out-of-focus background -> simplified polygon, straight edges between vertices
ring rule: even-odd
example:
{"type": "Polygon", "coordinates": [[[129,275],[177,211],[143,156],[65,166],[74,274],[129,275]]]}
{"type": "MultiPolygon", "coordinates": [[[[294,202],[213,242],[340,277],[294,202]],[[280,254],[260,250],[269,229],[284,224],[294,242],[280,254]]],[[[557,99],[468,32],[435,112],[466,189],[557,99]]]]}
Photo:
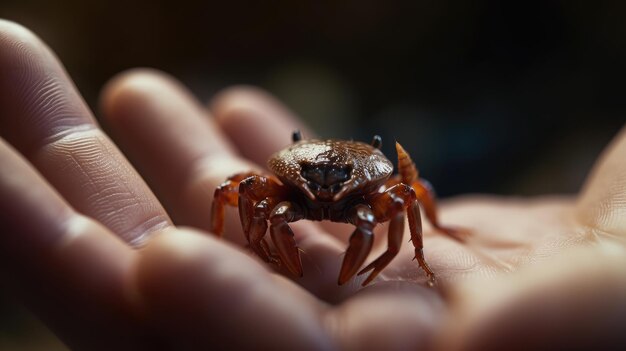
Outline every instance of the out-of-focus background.
{"type": "MultiPolygon", "coordinates": [[[[626,120],[626,1],[558,1],[532,0],[521,2],[486,0],[460,3],[451,1],[287,1],[258,2],[236,1],[175,1],[164,3],[145,1],[65,1],[3,0],[0,4],[0,17],[19,22],[33,30],[56,51],[88,103],[96,110],[99,90],[111,76],[130,67],[147,66],[167,71],[185,83],[201,99],[207,101],[216,91],[233,84],[253,84],[271,91],[324,136],[369,141],[374,133],[383,136],[384,151],[394,159],[393,140],[398,140],[410,151],[423,176],[431,180],[441,197],[470,192],[486,192],[510,195],[530,195],[550,193],[574,193],[579,189],[593,161],[626,120]]],[[[44,349],[64,348],[23,310],[0,296],[0,349],[44,349]],[[24,340],[40,340],[31,345],[24,340]]]]}

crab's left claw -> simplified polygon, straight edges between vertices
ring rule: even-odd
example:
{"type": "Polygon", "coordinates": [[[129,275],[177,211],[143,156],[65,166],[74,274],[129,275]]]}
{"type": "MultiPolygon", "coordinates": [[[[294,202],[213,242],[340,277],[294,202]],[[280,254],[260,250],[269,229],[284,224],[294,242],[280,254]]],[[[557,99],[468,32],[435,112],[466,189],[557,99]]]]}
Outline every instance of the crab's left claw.
{"type": "Polygon", "coordinates": [[[342,184],[341,188],[333,197],[333,201],[337,201],[341,199],[348,193],[356,188],[358,184],[357,183],[354,179],[350,179],[342,184]]]}

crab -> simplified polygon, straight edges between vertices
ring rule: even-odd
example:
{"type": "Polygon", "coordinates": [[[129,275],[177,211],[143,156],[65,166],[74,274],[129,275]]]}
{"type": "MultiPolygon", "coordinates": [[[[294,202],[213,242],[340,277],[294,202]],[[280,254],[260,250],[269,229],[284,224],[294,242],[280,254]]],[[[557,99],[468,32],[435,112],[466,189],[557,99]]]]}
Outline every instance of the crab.
{"type": "Polygon", "coordinates": [[[250,248],[255,253],[264,261],[286,267],[293,275],[301,277],[303,272],[299,250],[289,223],[304,219],[318,221],[326,220],[352,224],[356,227],[349,240],[349,246],[344,256],[337,283],[341,286],[354,276],[371,272],[361,285],[366,286],[389,264],[399,251],[404,233],[405,211],[407,215],[411,241],[415,250],[415,259],[426,274],[430,285],[435,284],[435,274],[424,259],[420,204],[426,216],[435,229],[457,240],[461,240],[457,230],[442,226],[438,220],[434,190],[428,182],[418,177],[416,166],[401,145],[396,142],[399,174],[392,175],[393,165],[380,150],[382,142],[380,136],[375,136],[370,144],[356,141],[336,140],[302,140],[301,132],[295,131],[292,136],[293,144],[271,156],[266,165],[276,175],[261,175],[250,172],[237,173],[231,176],[215,190],[211,213],[212,232],[220,237],[224,231],[225,206],[237,206],[242,227],[250,248]],[[387,250],[376,259],[359,271],[369,254],[373,244],[373,230],[376,224],[389,221],[387,250]],[[265,238],[268,227],[268,222],[274,250],[265,238]]]}

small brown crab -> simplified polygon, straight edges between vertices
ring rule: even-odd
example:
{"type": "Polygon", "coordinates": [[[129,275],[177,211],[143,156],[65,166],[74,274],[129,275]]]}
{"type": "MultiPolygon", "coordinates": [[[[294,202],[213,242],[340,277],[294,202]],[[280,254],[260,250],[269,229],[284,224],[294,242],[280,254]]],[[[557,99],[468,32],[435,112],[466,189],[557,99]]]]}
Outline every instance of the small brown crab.
{"type": "Polygon", "coordinates": [[[359,275],[372,271],[362,285],[368,284],[383,270],[399,251],[404,233],[404,212],[407,211],[412,243],[415,248],[415,258],[433,284],[435,277],[423,256],[422,229],[419,204],[423,206],[426,216],[436,229],[459,240],[456,230],[441,226],[437,218],[434,191],[428,182],[419,178],[417,170],[410,157],[400,144],[396,142],[399,174],[392,176],[393,164],[380,152],[381,138],[375,135],[371,144],[340,140],[302,140],[301,134],[297,130],[293,135],[293,144],[270,157],[267,166],[277,177],[257,175],[251,172],[234,174],[216,189],[212,209],[212,231],[220,236],[224,228],[225,205],[238,206],[241,223],[250,247],[263,260],[284,266],[296,276],[302,276],[303,272],[299,251],[292,231],[288,223],[304,219],[320,221],[327,220],[354,224],[356,228],[350,238],[338,279],[338,284],[343,284],[355,275],[369,254],[373,243],[373,229],[379,223],[389,221],[388,250],[360,271],[359,275]],[[270,234],[278,255],[274,254],[264,237],[270,221],[270,234]]]}

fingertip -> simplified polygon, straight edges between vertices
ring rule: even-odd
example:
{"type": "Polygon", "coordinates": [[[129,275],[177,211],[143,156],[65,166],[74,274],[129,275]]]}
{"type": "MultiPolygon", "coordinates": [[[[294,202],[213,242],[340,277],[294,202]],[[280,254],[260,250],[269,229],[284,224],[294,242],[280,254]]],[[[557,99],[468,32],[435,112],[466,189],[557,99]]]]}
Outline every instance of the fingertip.
{"type": "MultiPolygon", "coordinates": [[[[296,130],[297,126],[289,111],[278,102],[278,100],[268,93],[256,87],[245,85],[240,85],[227,88],[218,93],[209,104],[209,108],[219,124],[226,132],[230,136],[238,142],[248,140],[249,134],[254,133],[259,131],[257,127],[264,123],[269,123],[279,127],[277,132],[283,129],[296,130]]],[[[285,135],[280,135],[276,132],[276,137],[281,140],[281,143],[288,143],[291,134],[285,135]]]]}
{"type": "Polygon", "coordinates": [[[292,135],[295,130],[301,130],[304,138],[309,138],[313,135],[290,110],[269,93],[261,89],[250,86],[235,86],[226,89],[216,95],[214,99],[210,102],[209,107],[223,131],[230,137],[243,155],[259,164],[264,164],[270,155],[292,142],[292,135]]]}
{"type": "Polygon", "coordinates": [[[175,167],[188,166],[178,158],[193,161],[213,153],[223,153],[230,156],[232,151],[229,143],[215,125],[214,121],[207,117],[206,112],[191,92],[176,79],[165,72],[148,68],[135,68],[121,73],[111,79],[103,88],[100,99],[100,105],[105,121],[109,122],[117,140],[128,145],[128,149],[133,149],[145,159],[146,147],[154,149],[151,154],[171,154],[177,162],[175,167]]]}
{"type": "Polygon", "coordinates": [[[587,178],[578,198],[575,213],[579,220],[590,227],[597,228],[601,232],[623,238],[626,233],[626,202],[623,195],[626,191],[626,165],[623,161],[626,156],[626,125],[617,134],[599,157],[587,178]]]}
{"type": "Polygon", "coordinates": [[[0,18],[0,63],[6,67],[14,67],[15,63],[27,66],[40,63],[37,58],[40,53],[42,48],[47,48],[47,46],[39,36],[31,30],[20,23],[0,18]]]}
{"type": "Polygon", "coordinates": [[[22,41],[28,42],[33,41],[37,41],[41,44],[41,40],[31,30],[24,26],[16,22],[10,20],[4,19],[0,19],[0,37],[22,38],[22,41]]]}
{"type": "Polygon", "coordinates": [[[235,119],[239,118],[243,119],[255,117],[236,113],[239,110],[243,110],[259,104],[264,105],[268,103],[273,104],[278,104],[277,100],[267,92],[257,87],[249,85],[234,85],[226,88],[217,93],[209,102],[209,109],[215,113],[216,117],[220,122],[229,123],[229,119],[235,119]]]}
{"type": "Polygon", "coordinates": [[[445,312],[445,305],[437,295],[428,289],[415,284],[394,282],[389,282],[375,285],[364,289],[360,293],[331,310],[327,317],[334,337],[339,343],[341,349],[354,350],[431,350],[435,335],[441,328],[444,321],[445,312]]]}
{"type": "Polygon", "coordinates": [[[104,117],[109,121],[117,122],[121,119],[134,116],[134,114],[126,113],[137,109],[147,102],[147,98],[152,94],[165,87],[178,85],[178,82],[170,75],[162,71],[150,68],[133,68],[117,74],[107,82],[101,91],[99,105],[104,117]]]}
{"type": "Polygon", "coordinates": [[[23,154],[30,158],[42,147],[76,127],[81,128],[94,124],[91,112],[72,83],[61,63],[50,48],[32,31],[24,26],[12,21],[0,20],[0,134],[23,154]]]}

